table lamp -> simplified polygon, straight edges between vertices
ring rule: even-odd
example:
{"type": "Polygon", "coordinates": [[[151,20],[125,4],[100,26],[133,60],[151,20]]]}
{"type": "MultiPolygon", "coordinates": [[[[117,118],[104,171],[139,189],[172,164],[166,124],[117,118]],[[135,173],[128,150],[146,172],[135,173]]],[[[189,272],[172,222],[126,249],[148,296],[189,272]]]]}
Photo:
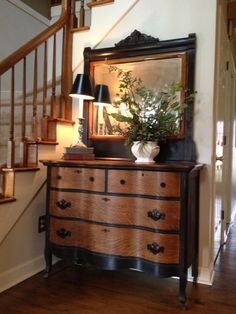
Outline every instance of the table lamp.
{"type": "Polygon", "coordinates": [[[71,90],[71,93],[68,95],[74,98],[78,98],[79,100],[79,108],[78,119],[79,123],[78,130],[78,140],[75,146],[78,147],[85,147],[87,146],[83,143],[82,136],[83,136],[84,116],[83,112],[84,100],[92,100],[94,99],[92,86],[90,80],[89,76],[85,74],[77,74],[71,90]]]}

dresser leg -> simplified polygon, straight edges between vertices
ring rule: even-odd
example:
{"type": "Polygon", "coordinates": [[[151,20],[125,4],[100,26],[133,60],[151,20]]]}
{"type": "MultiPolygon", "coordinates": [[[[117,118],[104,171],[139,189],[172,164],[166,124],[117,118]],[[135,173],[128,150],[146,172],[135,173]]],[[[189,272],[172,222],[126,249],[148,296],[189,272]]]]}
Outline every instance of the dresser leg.
{"type": "Polygon", "coordinates": [[[182,309],[185,310],[187,309],[186,300],[186,292],[187,278],[185,277],[180,277],[179,282],[179,301],[182,309]]]}
{"type": "Polygon", "coordinates": [[[45,269],[44,278],[48,278],[50,272],[52,267],[52,254],[49,250],[45,250],[44,256],[45,256],[46,267],[45,269]]]}

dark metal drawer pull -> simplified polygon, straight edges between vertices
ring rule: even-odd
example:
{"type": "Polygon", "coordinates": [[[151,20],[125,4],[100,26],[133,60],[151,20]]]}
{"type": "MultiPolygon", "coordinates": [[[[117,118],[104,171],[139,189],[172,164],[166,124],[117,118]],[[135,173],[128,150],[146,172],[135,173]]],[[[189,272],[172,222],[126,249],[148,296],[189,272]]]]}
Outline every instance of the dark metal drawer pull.
{"type": "Polygon", "coordinates": [[[67,237],[71,236],[71,232],[63,228],[60,229],[56,231],[56,232],[58,236],[64,239],[67,237]]]}
{"type": "Polygon", "coordinates": [[[110,201],[110,199],[106,197],[102,198],[102,200],[106,202],[110,201]]]}
{"type": "Polygon", "coordinates": [[[124,179],[121,179],[120,182],[120,184],[124,185],[126,182],[124,179]]]}
{"type": "Polygon", "coordinates": [[[89,179],[92,183],[93,182],[95,181],[94,177],[90,177],[89,179]]]}
{"type": "Polygon", "coordinates": [[[57,179],[60,180],[62,179],[62,176],[61,175],[57,175],[57,179]]]}
{"type": "Polygon", "coordinates": [[[67,201],[63,199],[59,201],[58,200],[56,204],[57,206],[58,207],[62,210],[66,210],[64,209],[72,207],[71,206],[71,202],[67,202],[67,201]]]}
{"type": "Polygon", "coordinates": [[[160,185],[163,189],[164,188],[166,187],[166,183],[162,182],[161,181],[160,185]]]}
{"type": "Polygon", "coordinates": [[[75,170],[75,173],[79,173],[78,174],[82,173],[82,170],[75,170]]]}
{"type": "Polygon", "coordinates": [[[164,247],[160,246],[155,242],[152,243],[147,245],[147,249],[152,253],[155,255],[159,253],[163,253],[164,251],[164,247]]]}
{"type": "Polygon", "coordinates": [[[148,217],[154,220],[155,221],[157,221],[161,219],[165,219],[165,213],[161,213],[159,210],[155,209],[151,211],[150,211],[147,213],[148,217]]]}

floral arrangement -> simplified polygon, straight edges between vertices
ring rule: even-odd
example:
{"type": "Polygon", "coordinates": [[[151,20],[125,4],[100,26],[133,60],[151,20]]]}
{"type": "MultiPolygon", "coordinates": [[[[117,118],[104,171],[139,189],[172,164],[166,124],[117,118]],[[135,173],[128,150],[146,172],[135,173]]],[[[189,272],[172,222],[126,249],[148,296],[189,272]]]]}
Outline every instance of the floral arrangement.
{"type": "Polygon", "coordinates": [[[109,114],[119,123],[115,127],[115,131],[124,136],[126,145],[131,145],[135,141],[139,141],[143,143],[150,141],[160,141],[164,140],[168,137],[178,134],[180,117],[183,111],[187,106],[186,102],[181,101],[180,94],[182,90],[182,87],[180,83],[175,83],[164,87],[164,88],[157,92],[144,86],[143,81],[139,78],[134,77],[132,71],[124,71],[115,66],[111,66],[109,71],[117,71],[119,82],[119,87],[118,85],[120,99],[119,102],[125,104],[129,114],[125,115],[119,112],[109,114]],[[125,123],[126,127],[124,128],[120,125],[125,123]]]}

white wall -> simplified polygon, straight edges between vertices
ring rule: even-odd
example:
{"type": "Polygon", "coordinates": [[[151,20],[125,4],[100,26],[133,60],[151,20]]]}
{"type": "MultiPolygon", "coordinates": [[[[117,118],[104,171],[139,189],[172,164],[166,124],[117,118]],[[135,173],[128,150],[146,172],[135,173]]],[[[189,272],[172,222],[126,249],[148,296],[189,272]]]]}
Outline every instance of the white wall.
{"type": "Polygon", "coordinates": [[[74,36],[74,44],[73,67],[76,73],[83,71],[83,58],[82,53],[84,47],[88,46],[100,48],[112,46],[127,36],[135,29],[162,40],[187,37],[189,33],[196,33],[197,37],[196,69],[195,76],[195,89],[197,92],[194,111],[194,139],[197,146],[198,158],[198,162],[206,164],[201,176],[200,219],[200,281],[208,283],[211,281],[213,262],[213,255],[212,246],[213,242],[212,219],[212,202],[211,198],[212,190],[211,184],[213,136],[213,123],[212,119],[213,111],[214,77],[215,49],[216,9],[216,0],[138,0],[136,1],[116,0],[115,5],[123,12],[124,16],[120,15],[120,19],[110,21],[109,28],[106,28],[106,22],[117,9],[113,7],[110,16],[106,11],[105,30],[94,22],[104,20],[104,10],[102,9],[92,13],[92,24],[91,31],[85,35],[79,33],[74,36]],[[132,5],[132,9],[125,15],[126,10],[132,5]]]}
{"type": "MultiPolygon", "coordinates": [[[[0,13],[0,40],[1,44],[0,51],[0,62],[4,59],[41,32],[49,26],[49,20],[42,16],[19,0],[1,0],[0,13]]],[[[16,98],[22,94],[22,83],[20,79],[22,78],[22,62],[19,62],[15,68],[15,91],[16,98]]],[[[2,100],[7,100],[11,97],[9,96],[10,84],[10,71],[2,76],[1,95],[2,100]]],[[[34,58],[33,52],[27,59],[27,91],[32,91],[33,74],[28,69],[33,66],[34,58]]],[[[40,61],[42,54],[42,49],[40,49],[38,53],[38,58],[40,61]]],[[[40,80],[41,81],[42,73],[41,68],[39,68],[40,80]]]]}
{"type": "Polygon", "coordinates": [[[2,60],[8,56],[9,54],[13,52],[42,31],[49,25],[49,21],[47,19],[33,16],[34,12],[30,8],[25,5],[20,5],[21,1],[15,1],[1,0],[0,9],[0,40],[1,44],[0,53],[0,60],[2,60]],[[18,5],[22,6],[20,10],[18,5]]]}
{"type": "MultiPolygon", "coordinates": [[[[46,181],[46,167],[39,163],[40,170],[31,172],[16,172],[15,177],[15,193],[16,201],[11,203],[1,204],[0,209],[0,292],[24,280],[37,273],[45,268],[45,261],[43,256],[45,240],[45,233],[38,233],[38,217],[45,214],[46,206],[46,186],[42,184],[46,181]]],[[[61,159],[63,152],[63,147],[71,144],[73,128],[71,125],[63,125],[58,124],[57,133],[59,145],[39,145],[39,160],[56,159],[61,159]]]]}

